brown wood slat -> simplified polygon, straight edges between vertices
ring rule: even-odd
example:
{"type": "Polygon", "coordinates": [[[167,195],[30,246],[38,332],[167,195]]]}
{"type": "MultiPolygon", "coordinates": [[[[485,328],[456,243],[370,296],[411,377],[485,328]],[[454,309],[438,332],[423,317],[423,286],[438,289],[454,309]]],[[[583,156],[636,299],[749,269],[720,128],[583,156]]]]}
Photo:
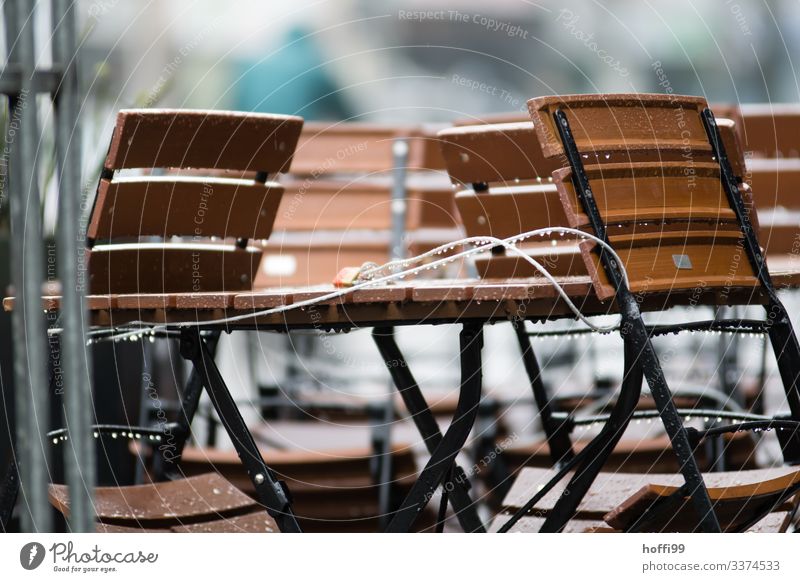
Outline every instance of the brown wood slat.
{"type": "Polygon", "coordinates": [[[328,123],[324,122],[312,122],[305,125],[297,147],[296,159],[293,164],[293,173],[317,176],[339,173],[365,173],[389,171],[393,166],[392,146],[395,139],[405,138],[409,146],[408,166],[413,169],[439,170],[444,167],[438,152],[438,144],[433,133],[416,126],[400,126],[353,122],[328,123]]]}
{"type": "Polygon", "coordinates": [[[178,526],[173,526],[170,530],[176,533],[278,533],[279,530],[273,518],[268,515],[265,510],[260,510],[246,515],[238,516],[193,524],[186,524],[178,526]]]}
{"type": "MultiPolygon", "coordinates": [[[[774,511],[786,511],[791,509],[791,503],[781,500],[787,489],[795,487],[800,483],[800,470],[785,475],[744,484],[743,472],[736,472],[731,474],[732,479],[721,485],[712,485],[707,482],[708,493],[723,532],[728,531],[736,531],[751,520],[753,516],[767,505],[774,511]]],[[[654,503],[670,496],[679,489],[680,484],[671,484],[659,485],[650,482],[617,507],[604,516],[604,521],[614,528],[623,530],[629,527],[654,503]]],[[[674,509],[665,513],[658,513],[642,524],[642,532],[690,532],[698,530],[698,521],[687,498],[674,509]]]]}
{"type": "MultiPolygon", "coordinates": [[[[785,533],[791,521],[791,512],[772,512],[752,527],[748,529],[746,533],[785,533]]],[[[609,527],[606,523],[600,520],[573,519],[568,522],[562,533],[621,533],[609,527]]],[[[538,533],[544,523],[545,518],[533,517],[522,517],[511,529],[509,533],[538,533]]],[[[511,518],[512,514],[504,513],[495,517],[489,527],[489,532],[496,532],[511,518]]]]}
{"type": "Polygon", "coordinates": [[[465,184],[481,182],[490,183],[494,182],[511,183],[517,179],[522,180],[540,177],[546,180],[555,169],[562,165],[544,157],[531,121],[514,123],[449,128],[438,133],[441,142],[442,154],[449,174],[454,182],[465,184]]]}
{"type": "MultiPolygon", "coordinates": [[[[742,246],[742,237],[733,212],[722,189],[717,168],[711,164],[686,164],[666,162],[660,165],[642,164],[589,166],[587,172],[597,204],[609,229],[611,242],[627,269],[631,291],[639,294],[679,290],[720,288],[727,293],[732,287],[755,288],[759,286],[742,246]],[[615,225],[627,227],[618,230],[615,225]]],[[[589,223],[575,192],[569,168],[554,172],[554,179],[571,226],[586,227],[589,223]]],[[[584,240],[580,245],[587,269],[594,282],[598,299],[605,300],[613,297],[614,292],[601,265],[593,243],[584,240]]]]}
{"type": "Polygon", "coordinates": [[[754,159],[749,163],[746,182],[751,186],[756,207],[760,210],[768,208],[780,207],[790,210],[800,210],[800,159],[754,159]]]}
{"type": "Polygon", "coordinates": [[[188,293],[178,294],[176,298],[174,307],[178,309],[225,309],[233,307],[235,298],[239,292],[209,292],[207,293],[188,293]]]}
{"type": "MultiPolygon", "coordinates": [[[[391,226],[391,185],[385,181],[367,180],[342,182],[308,181],[285,182],[286,191],[276,218],[275,229],[280,231],[359,230],[389,230],[391,226]]],[[[409,188],[406,192],[407,215],[406,228],[410,230],[421,228],[452,228],[458,224],[455,218],[452,188],[439,186],[409,188]]]]}
{"type": "MultiPolygon", "coordinates": [[[[733,288],[757,290],[760,286],[742,246],[740,232],[720,230],[639,235],[634,238],[624,237],[612,237],[611,242],[626,268],[630,290],[639,295],[687,290],[694,292],[717,290],[726,295],[733,288]]],[[[613,297],[615,293],[600,262],[599,255],[593,252],[594,243],[581,242],[582,255],[594,284],[597,296],[601,301],[613,297]]]]}
{"type": "MultiPolygon", "coordinates": [[[[578,276],[587,276],[588,272],[577,243],[573,244],[568,240],[563,243],[553,246],[547,243],[533,247],[524,247],[520,249],[543,266],[551,275],[559,278],[578,276]]],[[[536,277],[542,277],[541,273],[529,263],[517,255],[510,253],[503,255],[493,255],[487,253],[476,256],[475,264],[481,279],[506,279],[536,277]]]]}
{"type": "Polygon", "coordinates": [[[120,309],[168,309],[177,307],[177,302],[184,294],[173,294],[121,294],[113,296],[115,300],[116,307],[120,309]]]}
{"type": "Polygon", "coordinates": [[[751,152],[755,157],[772,158],[795,158],[800,157],[800,107],[796,104],[747,104],[741,106],[741,111],[745,144],[745,149],[751,152]]]}
{"type": "MultiPolygon", "coordinates": [[[[258,506],[254,501],[217,473],[206,473],[174,481],[122,487],[99,487],[95,489],[94,506],[98,520],[113,525],[155,527],[186,522],[213,519],[226,515],[233,515],[258,506]]],[[[49,500],[60,512],[69,518],[70,510],[68,488],[63,485],[49,485],[49,500]]]]}
{"type": "Polygon", "coordinates": [[[165,243],[149,244],[107,245],[95,246],[89,253],[90,288],[93,294],[135,294],[240,291],[250,289],[261,258],[261,250],[254,248],[240,249],[230,245],[192,245],[165,243]]]}
{"type": "Polygon", "coordinates": [[[472,297],[474,291],[475,285],[467,280],[445,280],[426,282],[421,281],[414,286],[412,292],[412,301],[418,302],[469,301],[472,297]]]}
{"type": "Polygon", "coordinates": [[[283,189],[279,184],[264,184],[241,180],[232,180],[153,177],[149,178],[130,178],[112,181],[101,180],[87,235],[90,240],[109,240],[113,238],[152,236],[168,237],[173,236],[265,239],[270,236],[283,189]]]}
{"type": "Polygon", "coordinates": [[[528,231],[556,226],[569,226],[556,186],[549,184],[545,186],[522,187],[479,194],[469,191],[457,193],[455,199],[460,217],[468,236],[494,236],[502,239],[528,231]]]}
{"type": "Polygon", "coordinates": [[[552,96],[535,98],[528,101],[528,108],[544,154],[547,158],[564,156],[563,147],[556,128],[553,114],[558,108],[565,112],[579,151],[586,154],[593,153],[603,157],[608,153],[648,152],[655,157],[689,155],[693,152],[707,153],[712,150],[698,113],[708,106],[705,98],[688,96],[637,93],[633,94],[608,94],[552,96]]]}
{"type": "MultiPolygon", "coordinates": [[[[576,516],[581,519],[601,519],[648,484],[655,484],[664,488],[683,485],[683,477],[677,472],[660,474],[624,473],[600,472],[589,492],[579,505],[576,516]]],[[[796,478],[800,471],[792,467],[780,467],[771,469],[757,469],[703,474],[704,481],[709,488],[721,488],[737,485],[748,488],[761,482],[777,479],[796,478]]],[[[526,467],[521,469],[517,477],[503,502],[503,506],[511,511],[523,506],[534,494],[557,473],[551,469],[526,467]]],[[[533,512],[545,516],[552,509],[568,482],[567,476],[540,500],[533,508],[533,512]]]]}
{"type": "MultiPolygon", "coordinates": [[[[613,229],[613,225],[620,223],[673,220],[735,221],[735,215],[728,202],[719,177],[718,165],[703,163],[690,165],[674,162],[665,162],[657,165],[639,163],[631,164],[611,164],[603,166],[586,166],[586,172],[598,207],[605,223],[613,229]]],[[[554,178],[569,225],[574,228],[581,228],[589,225],[588,216],[584,213],[571,179],[571,170],[566,168],[555,172],[554,178]]]]}
{"type": "Polygon", "coordinates": [[[288,170],[303,124],[302,117],[251,113],[192,110],[144,109],[120,110],[105,165],[106,169],[114,170],[129,168],[195,168],[235,170],[274,173],[288,170]]]}

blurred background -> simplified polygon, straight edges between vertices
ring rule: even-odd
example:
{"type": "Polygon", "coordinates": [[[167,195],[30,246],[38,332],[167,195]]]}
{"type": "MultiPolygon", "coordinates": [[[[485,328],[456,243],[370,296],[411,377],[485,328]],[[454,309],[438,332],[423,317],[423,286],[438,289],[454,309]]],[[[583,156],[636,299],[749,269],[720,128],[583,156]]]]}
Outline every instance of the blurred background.
{"type": "MultiPolygon", "coordinates": [[[[712,102],[797,102],[800,87],[793,59],[800,59],[800,3],[796,0],[702,2],[689,0],[551,2],[544,0],[447,1],[297,0],[169,0],[79,0],[78,16],[84,41],[82,63],[87,98],[85,110],[88,169],[101,155],[116,110],[133,106],[164,106],[244,110],[296,114],[310,120],[350,118],[373,121],[449,121],[459,117],[522,110],[530,97],[552,93],[657,91],[702,95],[712,102]]],[[[47,10],[39,10],[43,40],[47,38],[47,10]]]]}

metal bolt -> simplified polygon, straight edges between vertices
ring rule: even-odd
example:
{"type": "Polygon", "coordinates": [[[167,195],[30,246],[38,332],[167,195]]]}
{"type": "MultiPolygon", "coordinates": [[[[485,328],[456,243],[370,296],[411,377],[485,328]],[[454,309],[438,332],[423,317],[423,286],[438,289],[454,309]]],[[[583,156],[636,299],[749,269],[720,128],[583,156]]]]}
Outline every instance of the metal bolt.
{"type": "Polygon", "coordinates": [[[257,474],[256,474],[254,479],[256,484],[259,485],[264,483],[265,479],[264,475],[260,473],[259,473],[257,474]]]}

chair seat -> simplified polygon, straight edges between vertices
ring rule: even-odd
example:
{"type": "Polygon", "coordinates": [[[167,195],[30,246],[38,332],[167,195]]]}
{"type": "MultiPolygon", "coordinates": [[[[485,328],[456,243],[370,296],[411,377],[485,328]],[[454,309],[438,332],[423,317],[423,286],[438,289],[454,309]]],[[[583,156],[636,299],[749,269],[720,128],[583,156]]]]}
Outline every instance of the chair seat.
{"type": "MultiPolygon", "coordinates": [[[[578,508],[574,520],[599,522],[617,529],[630,524],[632,515],[639,515],[642,507],[652,502],[656,494],[667,495],[683,484],[683,477],[679,474],[630,474],[601,472],[578,508]],[[624,513],[618,510],[624,506],[624,513]]],[[[703,476],[712,499],[726,505],[722,512],[737,515],[734,507],[738,508],[737,523],[743,522],[754,510],[748,500],[778,492],[794,483],[800,483],[800,469],[789,467],[711,473],[706,472],[703,476]]],[[[504,510],[496,521],[500,522],[504,514],[506,519],[531,498],[557,473],[553,470],[534,468],[523,468],[503,501],[504,510]]],[[[530,531],[536,524],[529,520],[533,518],[545,518],[556,502],[567,482],[566,477],[531,509],[531,517],[523,526],[520,521],[512,531],[530,531]]],[[[770,513],[793,511],[798,500],[794,499],[790,502],[776,504],[770,513]]],[[[669,524],[668,531],[693,530],[683,522],[669,524]]],[[[692,508],[684,504],[681,513],[691,514],[692,508]]],[[[585,531],[576,527],[572,524],[570,531],[585,531]]],[[[588,528],[599,524],[588,524],[588,528]]]]}
{"type": "MultiPolygon", "coordinates": [[[[792,523],[791,512],[772,512],[747,530],[747,533],[785,533],[792,523]]],[[[563,533],[622,533],[601,520],[572,519],[564,528],[563,533]]],[[[510,531],[510,533],[537,533],[545,522],[544,518],[534,517],[523,517],[510,531]]],[[[495,517],[489,527],[489,532],[497,532],[502,525],[511,517],[511,513],[504,513],[495,517]]]]}
{"type": "MultiPolygon", "coordinates": [[[[95,489],[94,504],[98,524],[96,530],[104,532],[155,531],[278,531],[275,523],[257,503],[217,473],[207,473],[179,480],[122,487],[99,487],[95,489]]],[[[49,498],[52,505],[65,516],[70,516],[70,505],[68,488],[63,485],[50,485],[49,498]]]]}

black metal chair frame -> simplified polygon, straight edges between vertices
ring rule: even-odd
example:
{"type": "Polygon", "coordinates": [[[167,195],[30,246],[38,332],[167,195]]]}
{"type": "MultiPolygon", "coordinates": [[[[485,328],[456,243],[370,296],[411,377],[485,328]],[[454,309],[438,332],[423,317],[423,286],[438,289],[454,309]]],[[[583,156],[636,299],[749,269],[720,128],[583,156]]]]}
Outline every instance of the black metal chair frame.
{"type": "MultiPolygon", "coordinates": [[[[692,450],[698,439],[697,431],[686,429],[675,406],[651,339],[655,335],[682,329],[692,329],[693,323],[682,326],[647,326],[642,319],[638,304],[625,283],[620,267],[614,259],[601,250],[600,257],[604,270],[616,291],[616,299],[622,319],[620,330],[625,352],[625,373],[619,398],[600,434],[577,455],[572,456],[561,420],[554,419],[527,334],[521,326],[516,329],[536,400],[539,406],[554,461],[561,463],[561,471],[499,530],[507,531],[571,470],[575,473],[541,527],[542,532],[560,532],[571,518],[630,421],[641,392],[642,380],[646,378],[686,482],[676,495],[690,496],[702,531],[719,532],[720,528],[692,450]]],[[[800,395],[798,383],[800,376],[800,347],[788,315],[775,290],[741,195],[712,112],[706,108],[701,115],[713,154],[719,163],[723,187],[742,231],[747,255],[767,300],[767,319],[763,322],[717,319],[702,324],[710,330],[731,325],[734,330],[744,324],[768,334],[774,350],[790,409],[790,421],[778,432],[785,463],[800,463],[800,395]]],[[[560,109],[554,112],[554,119],[572,171],[573,185],[596,236],[608,243],[605,225],[596,203],[565,112],[560,109]]],[[[782,419],[745,422],[746,428],[772,427],[782,419]]]]}

